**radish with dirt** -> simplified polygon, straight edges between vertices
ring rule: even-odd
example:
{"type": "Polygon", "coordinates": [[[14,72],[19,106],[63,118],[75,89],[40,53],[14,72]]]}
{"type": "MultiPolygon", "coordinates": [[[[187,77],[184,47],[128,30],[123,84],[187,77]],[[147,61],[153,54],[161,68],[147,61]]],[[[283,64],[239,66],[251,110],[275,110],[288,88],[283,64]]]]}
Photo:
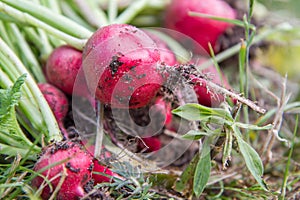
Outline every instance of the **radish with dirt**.
{"type": "Polygon", "coordinates": [[[54,86],[48,83],[39,83],[38,86],[44,96],[50,107],[56,119],[60,129],[63,134],[65,138],[68,138],[68,134],[64,126],[64,121],[63,121],[67,114],[69,107],[68,99],[67,98],[64,93],[54,86]]]}
{"type": "Polygon", "coordinates": [[[137,108],[147,105],[156,94],[163,82],[163,78],[158,67],[160,59],[160,54],[154,41],[143,31],[133,26],[125,24],[112,24],[98,29],[88,41],[83,52],[83,68],[88,84],[90,91],[101,103],[110,105],[117,108],[137,108]]]}
{"type": "Polygon", "coordinates": [[[53,144],[46,147],[43,151],[41,156],[34,166],[34,171],[41,173],[32,180],[32,184],[36,189],[40,190],[42,199],[49,199],[51,195],[55,195],[57,199],[65,199],[74,200],[84,196],[89,190],[93,185],[92,175],[93,165],[93,158],[90,153],[88,153],[80,143],[76,141],[64,141],[60,142],[57,142],[53,144]]]}

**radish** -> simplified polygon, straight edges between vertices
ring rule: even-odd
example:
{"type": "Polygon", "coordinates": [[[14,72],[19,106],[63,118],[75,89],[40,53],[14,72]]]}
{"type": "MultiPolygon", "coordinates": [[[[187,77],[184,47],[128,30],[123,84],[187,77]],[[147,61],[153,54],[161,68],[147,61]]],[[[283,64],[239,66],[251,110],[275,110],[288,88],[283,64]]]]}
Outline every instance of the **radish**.
{"type": "MultiPolygon", "coordinates": [[[[99,183],[107,182],[111,182],[112,180],[111,176],[112,177],[120,177],[119,175],[113,172],[107,167],[100,164],[98,160],[94,158],[93,161],[93,165],[94,165],[92,173],[92,177],[95,185],[99,183]],[[106,174],[108,176],[106,176],[102,174],[106,174]]],[[[83,140],[82,139],[81,144],[84,145],[88,152],[93,156],[94,156],[95,147],[92,143],[91,145],[87,140],[83,140]]],[[[102,151],[105,149],[103,148],[101,152],[100,159],[103,160],[107,159],[111,157],[111,153],[107,151],[102,151]]]]}
{"type": "Polygon", "coordinates": [[[49,199],[50,197],[57,188],[59,186],[56,198],[59,199],[69,199],[67,200],[77,199],[85,195],[86,191],[93,182],[91,173],[93,168],[93,157],[87,152],[84,149],[78,142],[68,141],[64,141],[62,142],[58,142],[46,147],[43,151],[41,156],[37,162],[34,167],[34,171],[40,172],[43,177],[39,176],[35,177],[32,181],[33,187],[38,188],[42,188],[41,195],[42,199],[49,199]],[[44,178],[50,181],[51,187],[48,184],[44,178]],[[59,182],[63,181],[62,184],[59,182]]]}
{"type": "MultiPolygon", "coordinates": [[[[215,92],[210,90],[207,86],[207,82],[208,81],[203,78],[196,77],[191,79],[194,84],[194,90],[197,96],[198,102],[200,104],[205,106],[212,107],[219,105],[221,102],[225,100],[224,95],[215,93],[215,92]]],[[[222,72],[221,78],[217,70],[214,66],[210,66],[202,71],[207,77],[211,81],[217,84],[222,85],[226,88],[228,89],[232,89],[227,80],[224,74],[222,72]]]]}
{"type": "Polygon", "coordinates": [[[46,68],[45,72],[49,82],[54,85],[67,94],[71,95],[73,92],[73,88],[75,80],[81,66],[82,62],[82,52],[72,47],[67,45],[63,45],[53,50],[48,59],[47,58],[46,68]]]}
{"type": "Polygon", "coordinates": [[[68,135],[66,130],[65,130],[63,121],[67,114],[69,107],[68,99],[67,98],[64,93],[54,86],[50,84],[46,83],[39,83],[38,86],[44,96],[50,107],[56,119],[61,130],[65,137],[66,138],[68,138],[67,134],[68,135]]]}
{"type": "Polygon", "coordinates": [[[143,31],[133,26],[125,24],[113,24],[97,30],[88,41],[83,52],[83,68],[89,89],[99,101],[112,107],[119,108],[138,108],[147,105],[156,94],[163,82],[163,78],[157,66],[160,60],[160,54],[154,41],[143,31]]]}
{"type": "Polygon", "coordinates": [[[174,54],[168,46],[166,42],[165,42],[160,38],[153,33],[149,31],[146,32],[150,37],[156,44],[160,53],[160,60],[164,63],[170,66],[177,64],[177,62],[176,58],[174,54]]]}
{"type": "Polygon", "coordinates": [[[159,111],[161,116],[165,119],[164,121],[164,125],[169,125],[167,124],[171,123],[172,119],[172,113],[171,102],[167,102],[167,101],[162,98],[164,97],[159,96],[155,101],[155,105],[157,110],[159,111]]]}
{"type": "Polygon", "coordinates": [[[109,168],[102,165],[101,165],[97,159],[95,159],[94,162],[94,166],[92,175],[95,184],[106,182],[111,182],[112,180],[111,176],[112,177],[116,177],[115,176],[119,177],[118,175],[112,172],[109,168]],[[102,175],[102,174],[106,174],[107,175],[102,175]]]}
{"type": "Polygon", "coordinates": [[[161,142],[158,137],[156,137],[152,136],[154,137],[150,137],[142,138],[142,139],[138,141],[138,148],[140,151],[144,151],[148,153],[150,152],[154,152],[159,150],[161,147],[161,142]]]}
{"type": "Polygon", "coordinates": [[[190,11],[198,12],[204,14],[225,18],[232,19],[236,19],[236,11],[228,5],[225,1],[219,0],[211,0],[207,1],[197,0],[173,0],[166,10],[164,22],[166,27],[180,32],[189,36],[199,43],[208,53],[209,51],[208,43],[211,43],[212,47],[215,47],[218,37],[225,32],[227,28],[231,27],[231,24],[207,18],[203,18],[194,16],[191,16],[187,13],[190,11]]]}

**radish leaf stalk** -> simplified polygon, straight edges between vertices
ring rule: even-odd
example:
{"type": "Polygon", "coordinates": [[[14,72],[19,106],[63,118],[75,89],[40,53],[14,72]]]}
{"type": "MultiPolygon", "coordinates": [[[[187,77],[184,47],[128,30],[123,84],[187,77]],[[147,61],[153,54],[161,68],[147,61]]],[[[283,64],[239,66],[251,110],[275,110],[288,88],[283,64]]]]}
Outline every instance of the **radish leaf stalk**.
{"type": "Polygon", "coordinates": [[[54,116],[49,106],[38,87],[35,81],[30,74],[26,68],[23,64],[15,54],[0,37],[0,50],[7,58],[9,60],[12,62],[16,71],[21,74],[27,74],[27,78],[24,87],[28,87],[32,94],[34,99],[37,103],[41,112],[45,124],[46,130],[44,130],[44,133],[46,137],[46,142],[48,143],[51,141],[59,141],[63,138],[61,134],[54,116]]]}
{"type": "MultiPolygon", "coordinates": [[[[79,49],[83,48],[86,42],[86,39],[80,39],[72,36],[60,30],[55,28],[52,24],[48,24],[38,19],[27,13],[22,12],[6,4],[2,3],[0,3],[0,12],[3,12],[7,14],[15,19],[20,23],[22,23],[33,26],[43,29],[47,32],[56,37],[63,40],[64,41],[79,49]]],[[[76,30],[77,33],[81,30],[76,30]]]]}
{"type": "Polygon", "coordinates": [[[52,11],[43,6],[36,4],[33,3],[29,1],[17,0],[1,0],[1,2],[3,2],[8,6],[10,6],[22,12],[32,16],[32,17],[36,18],[45,23],[56,29],[57,29],[69,35],[74,37],[83,39],[87,38],[91,36],[91,32],[68,18],[67,18],[52,11]]]}

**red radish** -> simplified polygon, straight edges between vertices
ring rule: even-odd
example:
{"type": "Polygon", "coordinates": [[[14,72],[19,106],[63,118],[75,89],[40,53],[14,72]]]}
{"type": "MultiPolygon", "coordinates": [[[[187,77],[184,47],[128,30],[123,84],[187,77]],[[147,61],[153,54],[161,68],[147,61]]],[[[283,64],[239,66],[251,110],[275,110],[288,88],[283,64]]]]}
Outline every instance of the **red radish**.
{"type": "Polygon", "coordinates": [[[148,137],[146,138],[142,138],[142,140],[139,140],[138,143],[138,149],[141,151],[149,152],[153,152],[158,151],[161,147],[161,143],[158,137],[148,137]]]}
{"type": "Polygon", "coordinates": [[[94,161],[94,166],[92,175],[95,184],[106,182],[110,182],[112,181],[111,177],[119,176],[114,173],[108,168],[100,164],[98,160],[96,158],[94,161]],[[102,174],[106,174],[107,175],[102,175],[102,174]]]}
{"type": "Polygon", "coordinates": [[[153,33],[149,31],[147,31],[147,33],[151,38],[157,45],[158,49],[160,53],[160,60],[164,63],[170,66],[177,64],[177,62],[176,58],[174,54],[168,46],[166,42],[165,42],[160,38],[153,33]]]}
{"type": "Polygon", "coordinates": [[[159,52],[155,43],[145,32],[133,26],[125,24],[114,24],[98,29],[88,41],[83,52],[83,68],[90,92],[101,102],[116,108],[138,108],[147,105],[156,94],[163,82],[163,78],[157,67],[160,57],[159,52]]]}
{"type": "Polygon", "coordinates": [[[54,85],[60,89],[67,94],[71,95],[73,92],[73,88],[75,80],[81,66],[82,62],[82,52],[72,47],[67,45],[63,45],[53,50],[53,52],[52,52],[47,60],[46,67],[46,75],[50,83],[54,85]]]}
{"type": "Polygon", "coordinates": [[[69,106],[68,100],[64,93],[54,86],[50,84],[46,83],[39,83],[38,86],[45,98],[54,114],[55,117],[61,130],[66,138],[67,138],[67,132],[64,127],[63,122],[64,119],[67,114],[69,106]]]}
{"type": "MultiPolygon", "coordinates": [[[[94,184],[96,184],[106,182],[110,182],[112,181],[111,177],[120,177],[119,175],[111,171],[109,168],[102,165],[101,165],[97,159],[95,159],[93,160],[94,166],[92,176],[94,180],[94,184]],[[108,175],[109,176],[101,175],[104,174],[108,175]]],[[[89,142],[85,140],[81,141],[81,142],[89,152],[92,156],[94,156],[95,146],[91,144],[89,144],[89,142]]],[[[102,151],[105,149],[103,148],[101,152],[100,159],[102,159],[103,160],[111,157],[111,153],[107,151],[102,151]]]]}
{"type": "MultiPolygon", "coordinates": [[[[198,103],[205,106],[212,107],[219,105],[221,102],[225,100],[224,95],[220,94],[216,94],[215,92],[209,90],[207,86],[207,80],[200,78],[197,77],[192,79],[192,82],[196,83],[195,87],[194,85],[194,92],[195,90],[198,99],[198,103]]],[[[217,70],[214,66],[210,66],[202,71],[203,73],[207,75],[208,79],[209,79],[213,82],[222,86],[223,86],[228,89],[232,89],[228,82],[224,74],[222,72],[221,78],[217,70]]]]}
{"type": "Polygon", "coordinates": [[[236,19],[236,14],[235,10],[230,7],[225,1],[221,0],[210,0],[206,1],[200,0],[173,0],[169,6],[166,11],[165,19],[165,23],[166,27],[180,32],[189,36],[199,43],[207,52],[209,52],[208,43],[210,42],[214,48],[218,37],[225,32],[225,30],[231,26],[231,24],[211,19],[191,16],[187,12],[192,11],[215,16],[225,18],[232,19],[236,19]]]}
{"type": "Polygon", "coordinates": [[[155,101],[156,110],[157,108],[160,112],[160,115],[164,116],[165,122],[164,120],[164,125],[169,125],[167,124],[171,123],[172,119],[172,113],[171,102],[168,102],[163,99],[163,97],[158,97],[155,101]]]}
{"type": "Polygon", "coordinates": [[[34,171],[37,172],[43,171],[40,173],[50,181],[51,188],[47,183],[41,176],[38,176],[33,179],[32,182],[33,187],[37,188],[43,187],[41,195],[42,199],[49,199],[51,195],[59,184],[62,179],[63,182],[59,189],[57,194],[56,199],[63,199],[74,200],[85,195],[86,191],[85,190],[89,187],[92,182],[92,178],[93,160],[92,156],[87,152],[84,149],[79,143],[70,141],[65,141],[61,142],[55,143],[43,150],[43,153],[37,162],[34,167],[34,171]],[[46,167],[50,167],[49,169],[46,167]]]}

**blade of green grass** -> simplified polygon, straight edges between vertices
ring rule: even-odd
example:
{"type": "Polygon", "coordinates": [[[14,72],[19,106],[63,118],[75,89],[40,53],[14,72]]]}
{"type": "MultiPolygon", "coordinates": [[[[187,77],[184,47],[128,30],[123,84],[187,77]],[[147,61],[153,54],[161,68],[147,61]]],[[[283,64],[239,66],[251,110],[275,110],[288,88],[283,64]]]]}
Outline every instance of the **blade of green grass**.
{"type": "Polygon", "coordinates": [[[291,158],[293,153],[295,142],[296,135],[298,130],[299,120],[299,115],[297,115],[296,118],[296,122],[294,130],[294,134],[293,135],[291,147],[288,155],[288,159],[286,165],[285,171],[284,173],[284,177],[281,188],[281,192],[278,198],[280,200],[284,200],[285,198],[287,186],[287,183],[289,175],[289,171],[291,162],[291,158]]]}

